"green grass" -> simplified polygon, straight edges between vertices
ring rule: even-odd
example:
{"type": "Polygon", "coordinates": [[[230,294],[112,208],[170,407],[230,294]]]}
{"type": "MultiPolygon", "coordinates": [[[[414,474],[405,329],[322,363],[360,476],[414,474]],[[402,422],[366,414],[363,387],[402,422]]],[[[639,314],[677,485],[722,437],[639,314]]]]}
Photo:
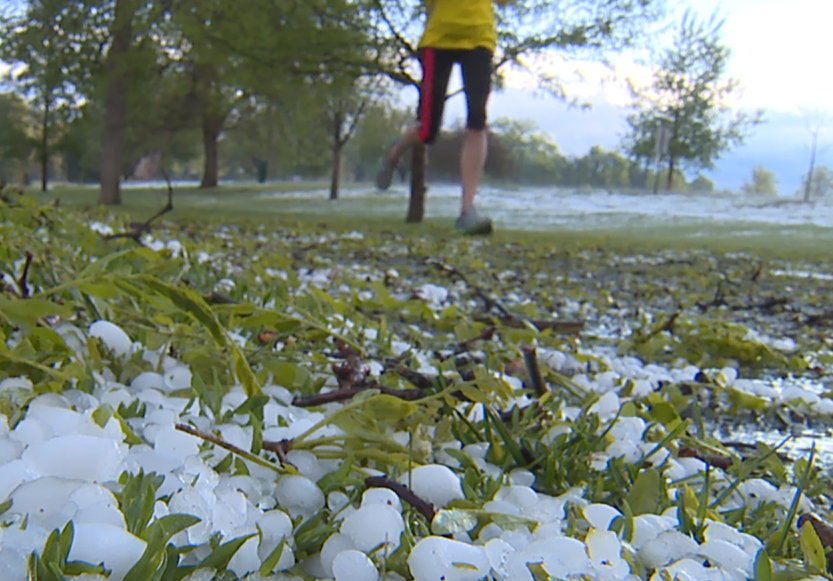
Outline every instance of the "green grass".
{"type": "MultiPolygon", "coordinates": [[[[405,234],[421,234],[441,237],[450,235],[454,217],[429,217],[421,224],[404,224],[409,199],[401,193],[353,198],[347,196],[335,202],[328,199],[326,182],[278,182],[258,185],[223,185],[210,191],[192,187],[174,189],[174,210],[166,218],[179,221],[203,220],[217,218],[227,221],[311,222],[338,230],[353,229],[368,231],[398,230],[405,234]],[[264,197],[265,192],[278,195],[264,197]]],[[[613,228],[601,225],[579,229],[557,226],[550,230],[497,229],[493,237],[498,241],[555,244],[570,249],[581,247],[607,247],[611,249],[648,252],[663,249],[701,249],[715,251],[748,252],[762,257],[807,260],[822,260],[828,257],[833,238],[833,229],[812,226],[790,226],[737,222],[729,225],[720,223],[686,224],[658,223],[649,226],[613,228]]],[[[123,204],[117,210],[129,213],[134,220],[143,221],[166,203],[166,188],[129,188],[122,191],[123,204]]],[[[57,185],[46,194],[33,189],[26,192],[44,200],[60,199],[61,204],[86,207],[98,205],[98,189],[94,187],[57,185]]],[[[345,184],[341,190],[346,193],[353,189],[366,188],[368,184],[345,184]]],[[[428,204],[430,209],[431,199],[429,191],[428,204]]]]}

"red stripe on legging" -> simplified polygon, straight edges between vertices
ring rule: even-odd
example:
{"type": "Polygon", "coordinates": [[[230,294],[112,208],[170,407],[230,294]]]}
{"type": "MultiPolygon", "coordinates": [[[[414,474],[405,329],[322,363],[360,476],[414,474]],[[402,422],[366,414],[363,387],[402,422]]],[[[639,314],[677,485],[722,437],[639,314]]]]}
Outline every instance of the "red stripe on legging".
{"type": "Polygon", "coordinates": [[[423,142],[427,141],[430,136],[431,130],[433,123],[433,99],[435,75],[435,49],[431,48],[425,48],[423,58],[423,67],[424,71],[423,82],[423,89],[421,98],[422,102],[421,106],[422,112],[421,127],[419,137],[423,142]]]}

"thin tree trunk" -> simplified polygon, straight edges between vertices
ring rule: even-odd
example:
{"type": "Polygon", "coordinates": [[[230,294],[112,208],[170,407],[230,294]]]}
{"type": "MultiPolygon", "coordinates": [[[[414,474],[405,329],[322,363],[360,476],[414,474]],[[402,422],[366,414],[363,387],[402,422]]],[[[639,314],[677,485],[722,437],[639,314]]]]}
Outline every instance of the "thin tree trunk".
{"type": "Polygon", "coordinates": [[[48,134],[49,114],[50,110],[49,105],[48,90],[46,97],[44,100],[44,109],[41,142],[41,179],[42,191],[45,192],[48,190],[48,162],[49,158],[48,141],[48,134]]]}
{"type": "Polygon", "coordinates": [[[426,191],[427,150],[424,143],[420,142],[413,146],[412,157],[411,180],[411,190],[409,208],[406,222],[411,223],[421,223],[424,219],[426,191]]]}
{"type": "Polygon", "coordinates": [[[330,200],[338,200],[340,178],[342,159],[342,146],[337,146],[334,150],[334,155],[332,173],[331,175],[330,200]]]}
{"type": "Polygon", "coordinates": [[[213,188],[218,186],[218,164],[219,163],[217,139],[223,122],[216,116],[206,112],[203,116],[203,135],[205,159],[203,177],[199,188],[213,188]]]}
{"type": "Polygon", "coordinates": [[[817,141],[818,131],[812,131],[812,138],[810,162],[808,174],[805,186],[804,201],[806,203],[810,201],[815,160],[816,156],[817,141]]]}
{"type": "Polygon", "coordinates": [[[342,157],[342,149],[344,144],[342,138],[342,118],[340,112],[335,112],[332,126],[333,134],[333,164],[331,176],[330,200],[338,200],[340,174],[342,157]]]}
{"type": "Polygon", "coordinates": [[[669,156],[669,168],[668,173],[667,190],[671,192],[673,180],[674,167],[675,167],[673,154],[669,156]]]}
{"type": "Polygon", "coordinates": [[[115,205],[121,204],[120,187],[121,168],[123,160],[124,136],[128,106],[126,80],[127,72],[126,53],[130,50],[131,38],[132,4],[124,0],[117,0],[115,19],[112,32],[113,41],[109,51],[107,66],[109,78],[105,109],[104,128],[100,166],[101,170],[101,186],[99,200],[100,204],[115,205]]]}

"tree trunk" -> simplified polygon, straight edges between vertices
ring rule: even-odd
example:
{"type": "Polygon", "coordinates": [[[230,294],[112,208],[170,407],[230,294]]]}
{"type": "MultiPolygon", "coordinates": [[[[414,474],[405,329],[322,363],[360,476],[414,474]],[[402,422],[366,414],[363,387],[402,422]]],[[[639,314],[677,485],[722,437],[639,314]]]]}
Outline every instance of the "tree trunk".
{"type": "Polygon", "coordinates": [[[48,190],[48,162],[49,158],[48,141],[49,106],[49,99],[47,95],[44,101],[44,110],[41,141],[41,181],[42,191],[45,192],[48,190]]]}
{"type": "Polygon", "coordinates": [[[669,168],[668,172],[667,191],[671,191],[672,187],[674,167],[675,166],[674,161],[674,156],[673,154],[669,156],[669,168]]]}
{"type": "Polygon", "coordinates": [[[101,185],[99,203],[110,205],[121,205],[120,180],[123,158],[124,136],[128,106],[126,81],[127,73],[127,63],[126,54],[130,48],[132,32],[131,27],[132,15],[132,5],[125,0],[117,0],[115,19],[112,32],[112,44],[109,50],[107,65],[109,77],[105,108],[104,127],[100,165],[101,171],[101,185]]]}
{"type": "Polygon", "coordinates": [[[412,157],[411,180],[411,190],[409,208],[406,222],[411,223],[421,223],[424,217],[426,193],[427,149],[424,143],[419,142],[413,146],[412,157]]]}
{"type": "Polygon", "coordinates": [[[812,136],[810,164],[805,186],[804,199],[805,204],[810,201],[812,182],[814,171],[814,167],[816,155],[817,141],[818,131],[813,131],[812,136]]]}
{"type": "Polygon", "coordinates": [[[342,137],[342,117],[340,112],[336,112],[334,115],[332,130],[333,144],[333,165],[331,177],[330,200],[338,200],[339,185],[342,157],[342,151],[345,141],[342,137]]]}
{"type": "Polygon", "coordinates": [[[218,146],[217,139],[222,126],[222,120],[217,116],[207,112],[203,114],[203,134],[205,161],[204,166],[204,171],[201,183],[199,188],[213,188],[218,186],[218,146]]]}
{"type": "Polygon", "coordinates": [[[342,162],[342,146],[336,146],[334,149],[333,165],[331,177],[330,200],[337,200],[339,191],[340,173],[342,162]]]}

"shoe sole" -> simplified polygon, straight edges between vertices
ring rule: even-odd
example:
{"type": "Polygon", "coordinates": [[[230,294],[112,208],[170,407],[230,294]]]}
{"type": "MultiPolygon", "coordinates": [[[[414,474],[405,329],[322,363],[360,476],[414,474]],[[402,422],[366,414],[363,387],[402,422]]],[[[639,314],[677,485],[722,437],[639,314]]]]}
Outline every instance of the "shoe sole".
{"type": "Polygon", "coordinates": [[[395,167],[391,166],[386,166],[377,174],[376,181],[376,185],[378,189],[383,190],[387,190],[390,186],[392,182],[395,171],[395,167]]]}
{"type": "Polygon", "coordinates": [[[483,236],[491,234],[493,230],[493,226],[491,220],[478,225],[471,228],[456,228],[457,232],[463,235],[470,236],[476,236],[480,235],[483,236]]]}

